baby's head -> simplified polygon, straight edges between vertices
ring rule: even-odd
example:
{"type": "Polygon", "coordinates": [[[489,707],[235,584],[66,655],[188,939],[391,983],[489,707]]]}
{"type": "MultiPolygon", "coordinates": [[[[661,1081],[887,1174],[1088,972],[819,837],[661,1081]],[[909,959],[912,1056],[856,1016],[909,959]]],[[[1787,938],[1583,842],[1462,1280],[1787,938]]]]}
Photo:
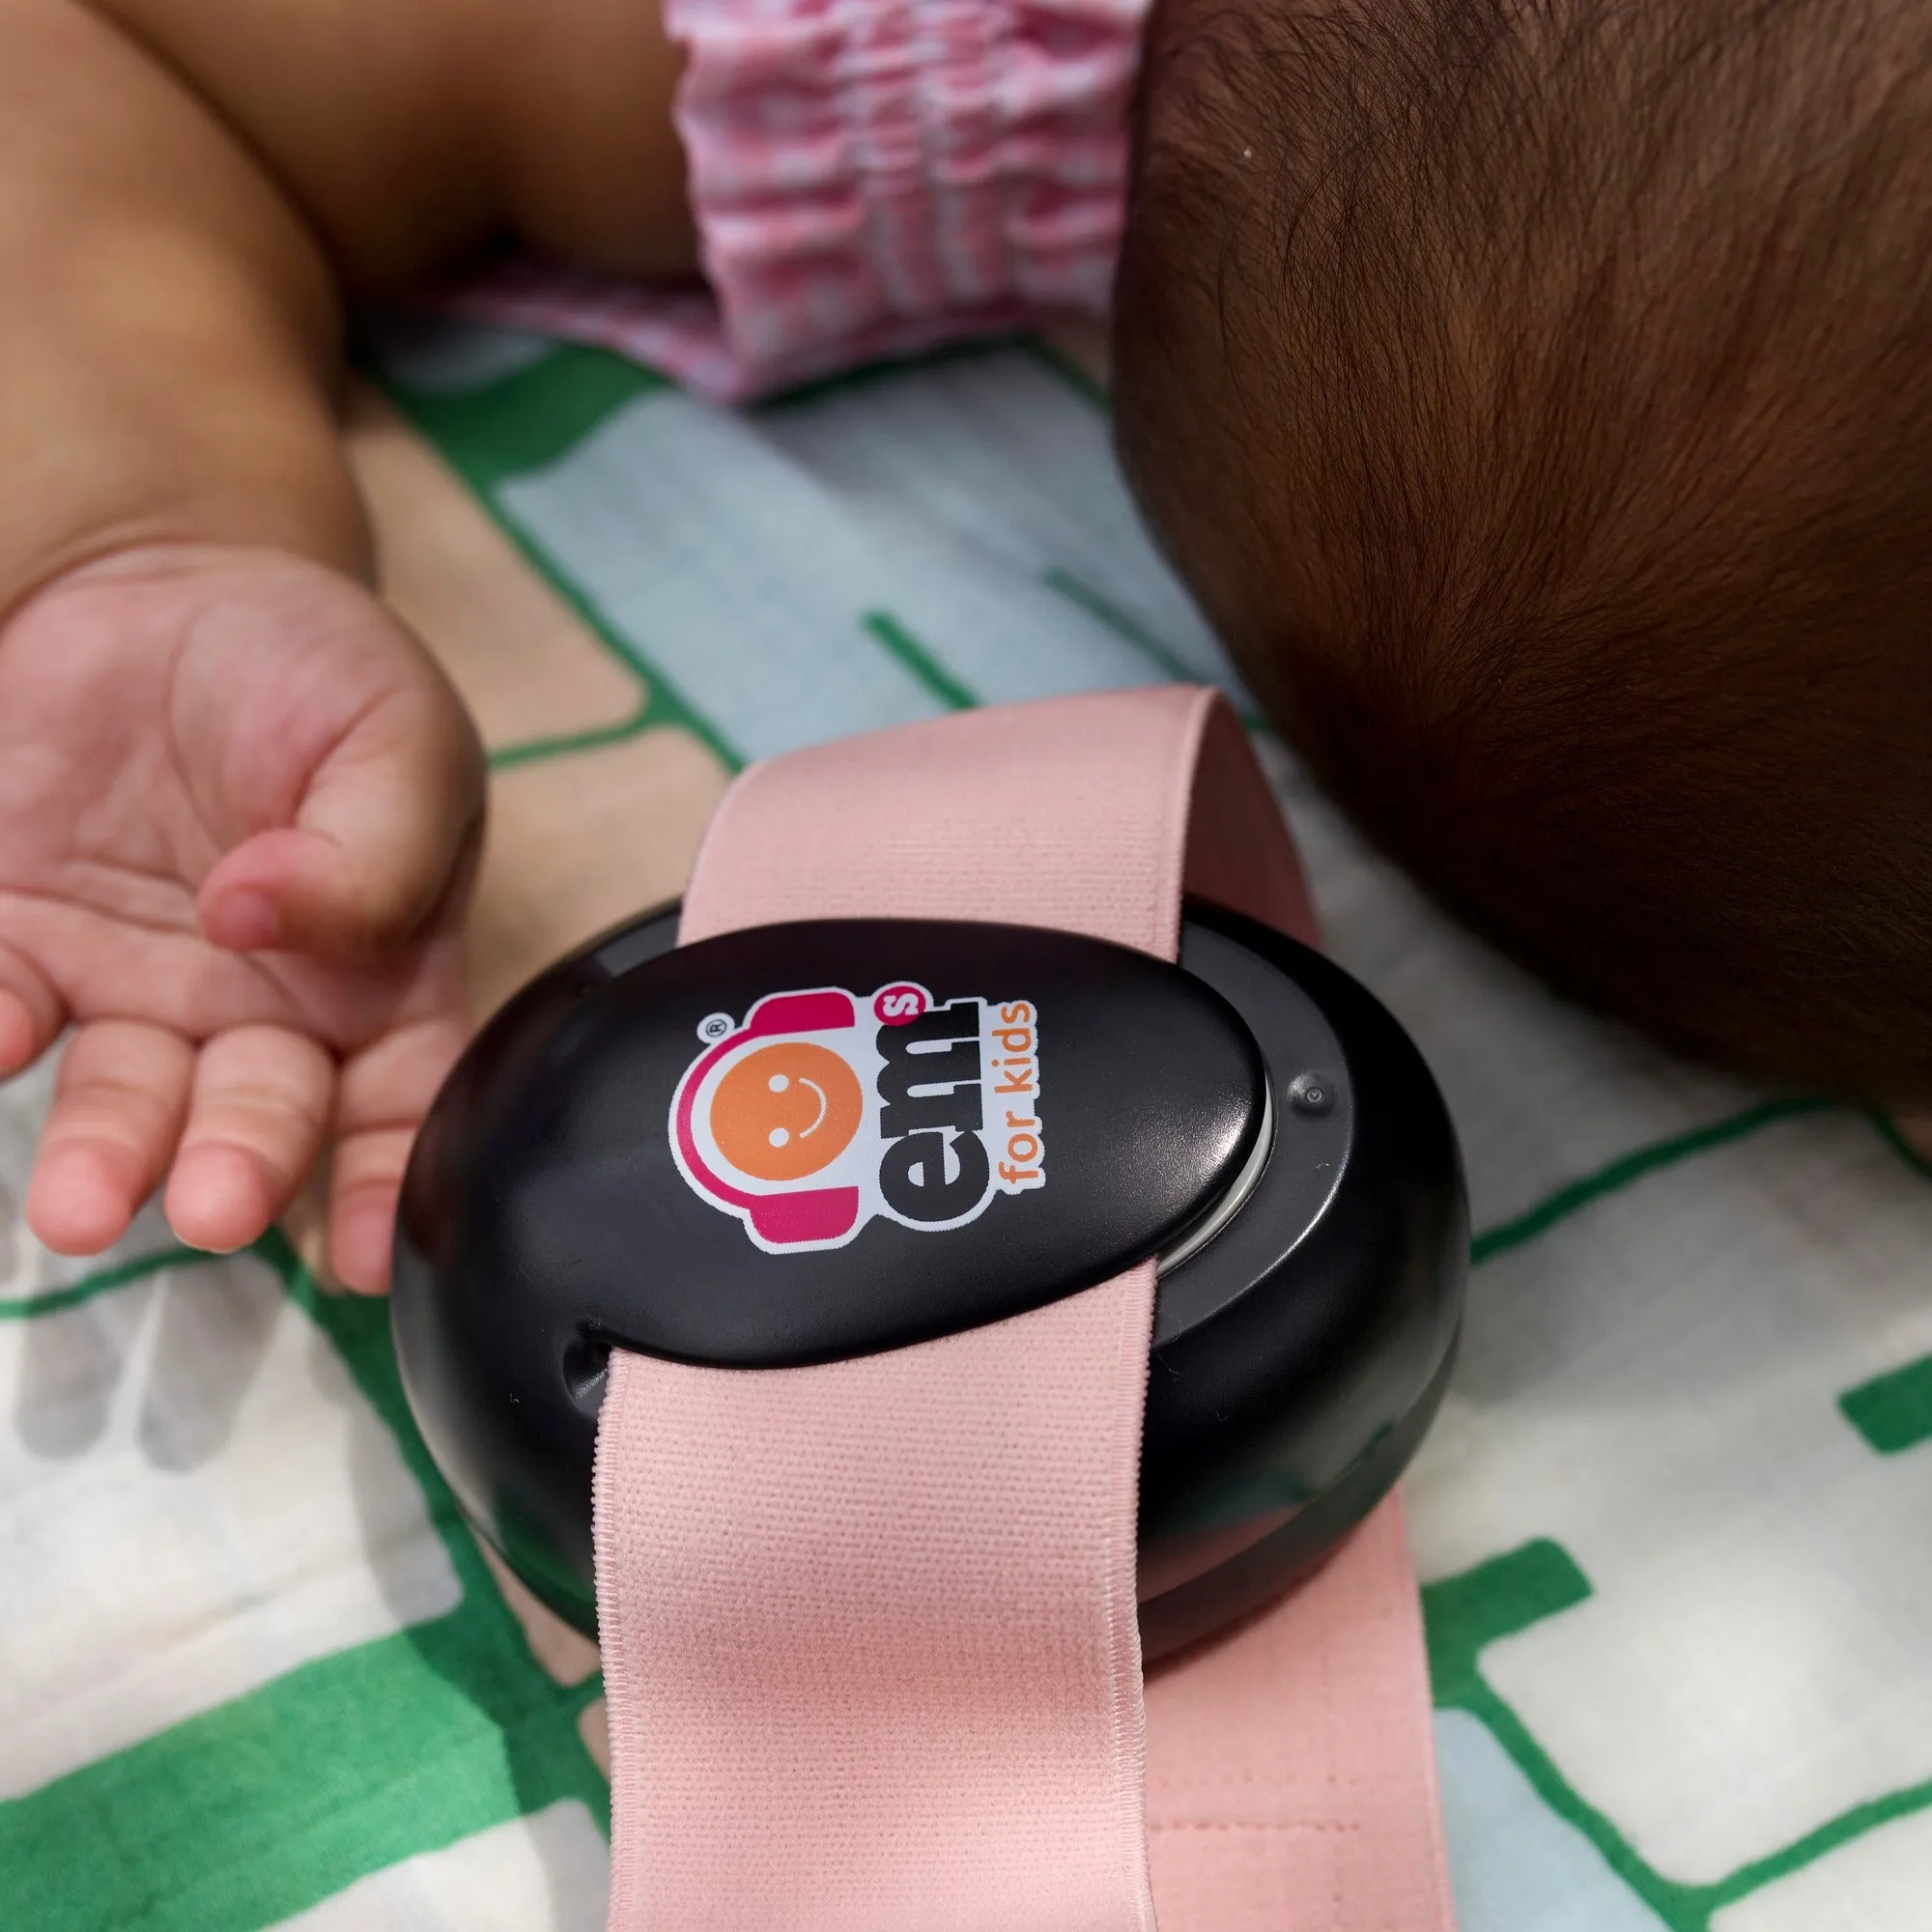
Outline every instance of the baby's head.
{"type": "Polygon", "coordinates": [[[1690,1045],[1789,1080],[1888,1099],[1932,1097],[1932,48],[1914,0],[1767,5],[1765,0],[1165,0],[1151,27],[1115,332],[1121,455],[1154,528],[1274,716],[1365,825],[1445,898],[1562,985],[1690,1045]]]}

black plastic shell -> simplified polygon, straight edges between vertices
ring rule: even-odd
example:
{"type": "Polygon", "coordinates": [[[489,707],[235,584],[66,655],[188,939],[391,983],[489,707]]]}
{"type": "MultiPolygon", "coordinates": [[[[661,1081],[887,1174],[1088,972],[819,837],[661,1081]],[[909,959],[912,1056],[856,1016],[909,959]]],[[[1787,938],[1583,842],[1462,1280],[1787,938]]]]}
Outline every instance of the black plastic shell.
{"type": "MultiPolygon", "coordinates": [[[[1467,1258],[1467,1220],[1456,1140],[1437,1089],[1415,1048],[1385,1009],[1333,963],[1267,927],[1205,903],[1188,902],[1179,963],[1239,1013],[1267,1069],[1274,1140],[1254,1193],[1227,1227],[1160,1280],[1143,1450],[1140,1541],[1142,1642],[1151,1658],[1196,1640],[1258,1605],[1321,1560],[1391,1487],[1434,1415],[1452,1363],[1467,1258]]],[[[589,1475],[605,1353],[593,1322],[554,1343],[558,1358],[495,1387],[458,1327],[488,1317],[457,1271],[466,1203],[492,1179],[474,1169],[475,1127],[529,1073],[586,994],[669,950],[676,938],[675,908],[630,923],[542,975],[500,1013],[446,1087],[410,1166],[398,1234],[392,1318],[405,1387],[432,1452],[475,1524],[540,1597],[581,1629],[594,1631],[589,1475]]],[[[487,1284],[491,1302],[520,1291],[503,1281],[487,1284]]]]}
{"type": "Polygon", "coordinates": [[[1244,1208],[1208,1246],[1160,1280],[1144,1438],[1140,1514],[1141,1628],[1145,1654],[1157,1657],[1202,1637],[1268,1600],[1321,1561],[1391,1488],[1433,1420],[1452,1370],[1467,1270],[1468,1223],[1459,1149],[1442,1096],[1418,1050],[1383,1006],[1332,961],[1269,927],[1207,903],[1189,901],[1179,960],[1234,1005],[1259,1042],[1275,1096],[1275,1138],[1267,1171],[1244,1208]]]}

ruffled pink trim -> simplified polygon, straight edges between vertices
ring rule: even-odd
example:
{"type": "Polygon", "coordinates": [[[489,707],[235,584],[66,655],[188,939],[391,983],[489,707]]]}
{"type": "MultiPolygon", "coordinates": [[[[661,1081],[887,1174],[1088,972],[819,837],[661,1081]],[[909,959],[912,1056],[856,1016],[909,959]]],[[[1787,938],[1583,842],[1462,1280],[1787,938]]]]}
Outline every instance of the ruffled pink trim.
{"type": "Polygon", "coordinates": [[[1105,310],[1118,251],[1126,167],[1126,117],[1145,0],[670,0],[666,20],[690,56],[677,108],[711,294],[671,293],[520,263],[451,293],[445,304],[474,316],[612,346],[723,400],[742,400],[864,361],[1009,327],[1040,310],[1105,310]]]}

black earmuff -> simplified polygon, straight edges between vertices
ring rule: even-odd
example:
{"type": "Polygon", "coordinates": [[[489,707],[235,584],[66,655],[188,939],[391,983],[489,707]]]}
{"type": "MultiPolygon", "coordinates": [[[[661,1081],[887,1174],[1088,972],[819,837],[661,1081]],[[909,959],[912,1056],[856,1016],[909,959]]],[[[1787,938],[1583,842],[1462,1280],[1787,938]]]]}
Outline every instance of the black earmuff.
{"type": "Polygon", "coordinates": [[[534,980],[493,1019],[451,1076],[420,1135],[405,1185],[395,1254],[393,1323],[405,1386],[430,1450],[481,1532],[541,1598],[584,1631],[595,1630],[590,1472],[607,1359],[612,1346],[755,1372],[901,1347],[1022,1312],[1156,1258],[1159,1274],[1142,1461],[1139,1570],[1142,1646],[1150,1658],[1179,1647],[1255,1607],[1321,1560],[1395,1482],[1438,1406],[1456,1347],[1468,1252],[1459,1151],[1443,1101],[1420,1055],[1386,1010],[1335,964],[1272,929],[1201,901],[1187,902],[1178,964],[1054,930],[962,923],[844,920],[755,928],[679,949],[675,907],[643,917],[578,952],[534,980]]]}

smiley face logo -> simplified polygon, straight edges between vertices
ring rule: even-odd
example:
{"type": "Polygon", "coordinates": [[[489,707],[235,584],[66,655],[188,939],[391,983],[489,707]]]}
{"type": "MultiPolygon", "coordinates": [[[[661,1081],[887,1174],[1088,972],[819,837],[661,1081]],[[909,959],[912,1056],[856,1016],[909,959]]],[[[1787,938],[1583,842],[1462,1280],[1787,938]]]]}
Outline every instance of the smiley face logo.
{"type": "Polygon", "coordinates": [[[788,1182],[818,1172],[836,1159],[852,1141],[862,1122],[865,1100],[859,1078],[841,1056],[823,1046],[804,1041],[785,1041],[745,1055],[719,1082],[709,1108],[710,1130],[719,1151],[743,1175],[770,1182],[788,1182]]]}

